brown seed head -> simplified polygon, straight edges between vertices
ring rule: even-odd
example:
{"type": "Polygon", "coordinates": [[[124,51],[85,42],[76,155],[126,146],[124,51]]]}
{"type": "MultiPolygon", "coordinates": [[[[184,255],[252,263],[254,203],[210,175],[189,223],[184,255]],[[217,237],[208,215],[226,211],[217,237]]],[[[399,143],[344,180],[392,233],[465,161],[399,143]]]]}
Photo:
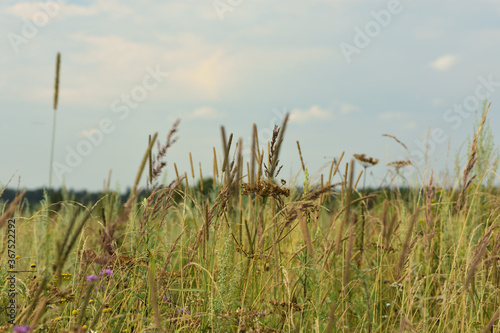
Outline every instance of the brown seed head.
{"type": "Polygon", "coordinates": [[[368,167],[376,165],[379,161],[380,160],[370,157],[368,157],[364,154],[353,154],[354,158],[360,162],[363,166],[363,167],[368,168],[368,167]]]}

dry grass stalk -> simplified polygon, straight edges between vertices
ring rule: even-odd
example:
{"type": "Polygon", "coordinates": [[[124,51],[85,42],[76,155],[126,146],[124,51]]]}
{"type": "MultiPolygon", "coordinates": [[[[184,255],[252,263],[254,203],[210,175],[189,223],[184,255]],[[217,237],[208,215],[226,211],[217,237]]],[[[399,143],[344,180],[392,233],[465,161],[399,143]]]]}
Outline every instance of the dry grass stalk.
{"type": "Polygon", "coordinates": [[[161,325],[160,318],[160,314],[158,302],[157,287],[155,276],[156,274],[154,266],[154,258],[152,258],[152,254],[148,252],[150,260],[148,267],[148,281],[150,297],[150,301],[153,309],[154,319],[154,327],[158,329],[161,325]]]}
{"type": "Polygon", "coordinates": [[[49,190],[53,189],[52,188],[52,175],[53,167],[54,149],[55,141],[56,121],[56,117],[57,113],[56,112],[58,104],[59,88],[60,71],[61,57],[60,53],[58,52],[56,60],[56,68],[55,85],[54,92],[53,111],[54,109],[53,118],[52,138],[51,145],[51,150],[49,170],[49,190]]]}
{"type": "MultiPolygon", "coordinates": [[[[159,140],[157,143],[157,147],[158,151],[156,155],[152,154],[152,148],[149,152],[151,174],[150,179],[150,183],[154,188],[158,187],[158,180],[163,170],[167,164],[166,160],[166,156],[168,149],[172,147],[172,145],[176,143],[179,137],[174,137],[178,131],[178,127],[181,121],[178,118],[173,125],[167,136],[166,142],[162,145],[159,140]]],[[[156,133],[154,138],[150,140],[150,147],[152,144],[156,137],[156,133]]],[[[177,168],[175,173],[178,175],[177,168]]]]}
{"type": "Polygon", "coordinates": [[[251,167],[249,173],[249,182],[253,187],[253,185],[255,181],[255,165],[257,152],[256,147],[258,139],[257,134],[257,127],[255,123],[253,125],[252,139],[251,150],[251,161],[250,165],[251,167]]]}
{"type": "Polygon", "coordinates": [[[387,200],[384,200],[382,206],[382,214],[381,218],[382,230],[382,240],[384,243],[385,244],[386,235],[388,230],[387,215],[387,207],[388,203],[387,200]]]}
{"type": "Polygon", "coordinates": [[[276,171],[279,162],[278,158],[282,142],[283,142],[283,137],[289,117],[289,113],[287,113],[283,121],[282,126],[277,130],[279,133],[276,141],[273,134],[273,138],[271,143],[270,158],[270,163],[268,175],[272,179],[278,175],[281,168],[276,171]]]}
{"type": "MultiPolygon", "coordinates": [[[[24,196],[27,190],[23,190],[20,194],[17,195],[0,217],[0,230],[3,226],[17,209],[19,204],[24,196]]],[[[7,242],[4,242],[4,248],[7,244],[7,242]]]]}
{"type": "Polygon", "coordinates": [[[396,170],[397,171],[403,167],[407,166],[412,164],[411,161],[407,160],[401,160],[397,161],[394,161],[387,164],[387,166],[393,166],[396,170]]]}
{"type": "MultiPolygon", "coordinates": [[[[32,314],[34,314],[35,307],[42,294],[46,289],[47,284],[49,279],[45,275],[38,287],[34,296],[30,302],[29,306],[22,311],[15,319],[15,323],[18,324],[26,322],[30,322],[30,318],[32,314]]],[[[39,305],[38,309],[43,311],[46,307],[45,306],[41,307],[39,305]]],[[[40,304],[42,305],[46,304],[43,299],[40,304]]],[[[39,314],[38,316],[35,311],[35,316],[39,318],[39,314]]]]}
{"type": "Polygon", "coordinates": [[[401,318],[399,332],[400,333],[408,332],[407,331],[408,328],[411,332],[418,332],[413,326],[410,321],[405,317],[407,316],[402,316],[401,318]]]}
{"type": "Polygon", "coordinates": [[[307,247],[308,252],[312,255],[313,253],[313,248],[311,240],[310,235],[307,224],[307,221],[304,216],[301,215],[299,219],[299,223],[302,233],[304,241],[307,247]]]}
{"type": "Polygon", "coordinates": [[[349,273],[352,256],[352,252],[355,239],[355,234],[357,222],[358,218],[356,213],[353,217],[353,222],[351,227],[351,231],[349,237],[346,255],[345,263],[344,268],[343,280],[344,296],[345,294],[345,288],[347,287],[349,280],[349,273]]]}
{"type": "Polygon", "coordinates": [[[262,167],[264,155],[264,151],[263,149],[261,154],[259,154],[258,165],[258,169],[256,181],[259,183],[262,177],[263,172],[262,171],[262,167]]]}
{"type": "Polygon", "coordinates": [[[396,212],[394,212],[391,219],[390,223],[387,225],[387,229],[386,229],[384,242],[385,246],[385,249],[390,249],[390,243],[391,237],[393,234],[394,228],[398,219],[398,216],[396,212]]]}
{"type": "Polygon", "coordinates": [[[92,209],[88,209],[87,213],[84,216],[78,225],[76,223],[77,216],[80,209],[76,209],[72,219],[69,224],[68,228],[62,243],[58,242],[57,251],[56,262],[53,268],[54,272],[58,277],[58,284],[60,285],[62,281],[62,271],[67,260],[77,240],[80,236],[82,231],[85,224],[92,214],[92,209]],[[70,238],[71,232],[75,229],[72,236],[70,238]]]}
{"type": "Polygon", "coordinates": [[[192,177],[194,180],[195,176],[193,162],[192,155],[190,151],[189,154],[190,161],[191,171],[192,177]]]}
{"type": "Polygon", "coordinates": [[[412,246],[410,246],[410,242],[415,223],[417,219],[420,210],[418,207],[416,210],[410,218],[410,219],[405,236],[403,244],[399,258],[398,263],[396,277],[401,278],[404,267],[407,261],[411,251],[412,246]]]}
{"type": "MultiPolygon", "coordinates": [[[[348,181],[348,187],[346,190],[345,198],[346,198],[345,204],[345,208],[344,219],[342,219],[337,231],[336,242],[336,252],[338,255],[341,251],[341,242],[344,225],[346,227],[349,221],[351,203],[352,199],[353,185],[354,162],[355,161],[351,160],[351,164],[348,181]]],[[[346,165],[346,175],[347,177],[348,166],[349,168],[348,162],[346,165]]]]}
{"type": "MultiPolygon", "coordinates": [[[[298,140],[296,141],[298,150],[301,163],[302,169],[305,173],[305,166],[302,155],[300,145],[298,140]]],[[[333,163],[332,166],[333,168],[333,163]]]]}
{"type": "Polygon", "coordinates": [[[434,196],[433,177],[433,170],[431,170],[431,176],[430,174],[429,184],[426,189],[427,194],[426,195],[426,203],[425,218],[427,227],[424,231],[424,242],[426,249],[427,255],[430,256],[431,252],[431,243],[437,231],[433,229],[434,225],[433,221],[432,206],[432,200],[434,196]]]}
{"type": "Polygon", "coordinates": [[[181,179],[179,175],[178,169],[176,164],[174,161],[174,169],[176,174],[176,178],[178,182],[180,179],[181,179]]]}
{"type": "Polygon", "coordinates": [[[338,161],[335,162],[335,160],[333,161],[332,162],[329,175],[328,182],[330,185],[332,177],[337,173],[339,165],[343,158],[344,154],[344,152],[343,151],[341,155],[338,160],[338,161]],[[332,173],[333,166],[335,163],[335,168],[332,173]]]}
{"type": "Polygon", "coordinates": [[[475,174],[473,177],[469,178],[471,172],[477,160],[477,148],[478,144],[479,136],[485,123],[487,114],[491,103],[489,103],[482,117],[480,124],[476,133],[473,139],[471,150],[467,165],[463,172],[462,183],[462,188],[459,195],[457,202],[457,211],[460,212],[464,207],[466,202],[465,193],[472,183],[472,181],[475,177],[475,174]]]}
{"type": "Polygon", "coordinates": [[[236,178],[237,182],[236,185],[239,185],[241,181],[242,177],[243,169],[243,158],[242,154],[243,144],[243,140],[240,138],[238,141],[237,145],[238,149],[237,156],[237,166],[236,164],[237,174],[236,178]]]}
{"type": "Polygon", "coordinates": [[[142,236],[139,242],[139,245],[144,238],[155,232],[152,225],[148,230],[147,225],[149,221],[160,221],[158,228],[163,228],[165,222],[165,218],[172,203],[172,199],[176,189],[181,186],[181,182],[174,180],[165,188],[155,189],[146,200],[146,206],[140,219],[139,224],[139,228],[142,232],[142,236]]]}
{"type": "Polygon", "coordinates": [[[174,242],[172,246],[165,259],[164,265],[164,269],[166,272],[169,263],[170,263],[171,258],[181,238],[185,231],[185,229],[184,228],[174,242]]]}
{"type": "MultiPolygon", "coordinates": [[[[152,158],[152,152],[150,149],[148,157],[149,167],[149,184],[152,184],[153,179],[153,175],[152,158]]],[[[148,137],[148,145],[151,145],[151,140],[152,138],[150,134],[148,137]]]]}
{"type": "Polygon", "coordinates": [[[213,156],[214,154],[213,163],[213,176],[214,186],[217,178],[218,180],[219,175],[218,172],[217,157],[215,147],[213,147],[213,156]]]}
{"type": "Polygon", "coordinates": [[[55,82],[54,95],[54,99],[53,108],[55,112],[57,110],[58,102],[59,89],[60,71],[61,55],[59,51],[57,54],[56,65],[56,73],[55,82]]]}
{"type": "Polygon", "coordinates": [[[357,178],[355,183],[353,187],[353,190],[356,190],[358,184],[360,179],[363,174],[363,170],[361,170],[360,173],[357,178]]]}
{"type": "Polygon", "coordinates": [[[335,160],[331,162],[330,170],[328,176],[329,174],[328,180],[329,185],[331,182],[332,174],[334,165],[336,164],[335,161],[335,160]]]}
{"type": "Polygon", "coordinates": [[[138,185],[144,169],[145,167],[146,162],[150,153],[154,143],[157,137],[158,133],[155,133],[152,139],[151,139],[147,149],[140,166],[132,189],[131,196],[134,196],[136,193],[138,185]]]}
{"type": "Polygon", "coordinates": [[[189,192],[190,194],[188,179],[187,172],[185,172],[184,176],[186,184],[186,193],[189,197],[189,192]]]}
{"type": "Polygon", "coordinates": [[[500,317],[500,309],[498,309],[491,318],[487,324],[480,333],[484,333],[493,332],[493,327],[495,323],[500,317]]]}
{"type": "Polygon", "coordinates": [[[229,162],[229,154],[233,137],[233,136],[232,132],[229,137],[229,141],[226,141],[226,135],[224,126],[221,126],[221,133],[223,146],[224,158],[222,168],[222,173],[224,173],[225,174],[224,179],[224,184],[229,184],[230,169],[229,162]]]}
{"type": "Polygon", "coordinates": [[[464,290],[467,290],[469,285],[474,277],[475,272],[482,259],[484,255],[490,239],[492,233],[495,228],[493,225],[485,233],[477,245],[467,273],[465,281],[463,286],[464,290]]]}
{"type": "Polygon", "coordinates": [[[203,186],[204,186],[203,183],[203,178],[202,169],[201,162],[199,162],[199,166],[200,180],[200,188],[202,193],[204,189],[203,186]]]}
{"type": "Polygon", "coordinates": [[[388,137],[393,139],[399,144],[404,147],[407,152],[408,150],[408,149],[406,145],[394,136],[392,135],[386,134],[382,134],[382,136],[388,137]]]}
{"type": "MultiPolygon", "coordinates": [[[[232,184],[230,183],[229,185],[224,187],[220,192],[215,201],[212,207],[204,217],[205,220],[203,225],[199,231],[192,246],[191,245],[189,256],[189,264],[193,261],[196,251],[202,241],[204,236],[206,236],[208,241],[208,230],[216,214],[216,210],[218,210],[217,218],[218,217],[222,216],[226,210],[230,196],[230,188],[232,184]]],[[[230,177],[230,181],[235,177],[230,177]]]]}

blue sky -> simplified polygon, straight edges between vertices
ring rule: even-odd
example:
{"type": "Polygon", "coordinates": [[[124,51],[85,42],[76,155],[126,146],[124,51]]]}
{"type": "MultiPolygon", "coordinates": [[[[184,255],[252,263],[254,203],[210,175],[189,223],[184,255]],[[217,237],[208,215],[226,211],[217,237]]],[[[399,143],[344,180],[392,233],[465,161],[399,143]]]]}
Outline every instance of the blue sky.
{"type": "Polygon", "coordinates": [[[339,1],[335,0],[287,1],[240,0],[172,1],[93,0],[7,1],[0,3],[0,65],[0,104],[3,119],[0,123],[0,183],[4,184],[15,174],[13,186],[36,188],[48,185],[55,61],[57,51],[62,53],[61,78],[55,149],[56,170],[52,185],[77,189],[100,190],[112,169],[111,185],[124,189],[132,184],[147,144],[147,136],[157,131],[163,143],[175,119],[181,119],[178,141],[168,153],[167,182],[174,178],[173,163],[189,173],[189,151],[197,167],[201,161],[204,175],[212,174],[212,146],[221,152],[220,125],[244,140],[244,148],[248,146],[253,123],[257,123],[261,143],[268,138],[274,123],[281,123],[285,111],[291,114],[280,159],[283,165],[282,177],[289,180],[301,170],[295,141],[299,140],[310,175],[328,172],[327,162],[345,152],[346,162],[355,154],[365,154],[380,159],[379,164],[370,169],[369,182],[378,186],[389,169],[386,164],[395,160],[412,159],[421,173],[408,172],[407,178],[418,182],[424,170],[435,169],[435,175],[444,173],[447,164],[452,171],[456,153],[472,134],[475,110],[485,96],[492,102],[489,117],[494,135],[500,132],[500,65],[500,1],[339,1]],[[429,162],[427,166],[422,158],[429,129],[433,130],[429,144],[429,162]],[[393,135],[406,144],[409,152],[387,137],[385,133],[393,135]]]}

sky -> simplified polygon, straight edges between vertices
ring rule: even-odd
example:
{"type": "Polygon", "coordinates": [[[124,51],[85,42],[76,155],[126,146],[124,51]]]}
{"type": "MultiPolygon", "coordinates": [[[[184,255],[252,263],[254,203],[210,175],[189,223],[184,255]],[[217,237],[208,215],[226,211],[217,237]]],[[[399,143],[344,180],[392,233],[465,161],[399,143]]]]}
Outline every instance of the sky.
{"type": "MultiPolygon", "coordinates": [[[[330,163],[344,152],[341,168],[358,153],[381,160],[377,165],[367,169],[367,183],[376,186],[387,182],[393,169],[386,164],[398,160],[411,160],[414,166],[405,168],[396,180],[415,182],[427,181],[431,169],[437,179],[453,171],[458,153],[463,168],[468,145],[484,100],[492,103],[488,115],[493,135],[500,133],[500,0],[444,1],[248,0],[79,0],[19,1],[3,0],[0,4],[0,152],[0,185],[5,186],[12,177],[9,187],[34,188],[47,187],[49,183],[56,55],[61,52],[60,87],[56,121],[52,187],[92,191],[101,190],[111,171],[111,188],[124,190],[133,184],[148,143],[148,136],[157,132],[162,144],[176,120],[180,119],[178,140],[167,153],[167,167],[162,179],[168,183],[175,178],[174,162],[181,173],[187,172],[192,183],[189,152],[193,159],[198,180],[200,162],[205,178],[212,175],[214,146],[220,163],[222,148],[221,127],[243,141],[244,156],[247,161],[253,123],[257,126],[263,150],[275,124],[280,125],[286,113],[290,114],[280,157],[283,168],[278,178],[301,181],[303,177],[296,141],[300,142],[304,162],[312,181],[318,181],[321,173],[328,177],[330,163]],[[393,139],[382,134],[392,135],[405,144],[407,151],[393,139]]],[[[356,164],[356,173],[364,169],[356,164]]]]}

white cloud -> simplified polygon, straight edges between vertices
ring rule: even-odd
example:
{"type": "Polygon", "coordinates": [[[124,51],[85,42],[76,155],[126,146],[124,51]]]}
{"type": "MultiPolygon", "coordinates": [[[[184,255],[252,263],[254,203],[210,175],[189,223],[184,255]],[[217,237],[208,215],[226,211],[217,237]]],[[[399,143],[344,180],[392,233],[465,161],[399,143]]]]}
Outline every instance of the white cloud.
{"type": "Polygon", "coordinates": [[[405,115],[403,112],[397,111],[387,111],[389,112],[384,112],[378,115],[378,118],[381,120],[390,120],[401,119],[405,117],[405,115]]]}
{"type": "Polygon", "coordinates": [[[133,13],[133,10],[124,4],[119,2],[116,0],[99,0],[89,6],[82,6],[70,3],[60,4],[56,1],[46,2],[19,2],[11,6],[3,7],[0,12],[12,15],[21,18],[26,18],[31,20],[35,19],[34,15],[45,15],[51,18],[63,18],[87,16],[94,16],[106,12],[110,13],[114,17],[118,17],[128,15],[133,13]]]}
{"type": "Polygon", "coordinates": [[[358,106],[348,103],[344,103],[340,105],[340,110],[339,110],[341,114],[346,114],[358,111],[360,111],[360,109],[358,106]]]}
{"type": "Polygon", "coordinates": [[[328,119],[332,117],[331,111],[322,108],[316,105],[312,105],[308,110],[303,110],[296,108],[291,111],[290,120],[292,122],[306,122],[310,120],[321,119],[328,119]]]}
{"type": "Polygon", "coordinates": [[[458,58],[459,57],[449,54],[445,55],[438,58],[430,64],[431,67],[439,71],[444,71],[448,69],[453,66],[456,62],[458,58]]]}
{"type": "Polygon", "coordinates": [[[215,109],[212,108],[207,106],[204,106],[202,107],[197,108],[190,113],[186,115],[187,120],[188,119],[207,119],[214,118],[218,117],[218,114],[215,109]]]}

